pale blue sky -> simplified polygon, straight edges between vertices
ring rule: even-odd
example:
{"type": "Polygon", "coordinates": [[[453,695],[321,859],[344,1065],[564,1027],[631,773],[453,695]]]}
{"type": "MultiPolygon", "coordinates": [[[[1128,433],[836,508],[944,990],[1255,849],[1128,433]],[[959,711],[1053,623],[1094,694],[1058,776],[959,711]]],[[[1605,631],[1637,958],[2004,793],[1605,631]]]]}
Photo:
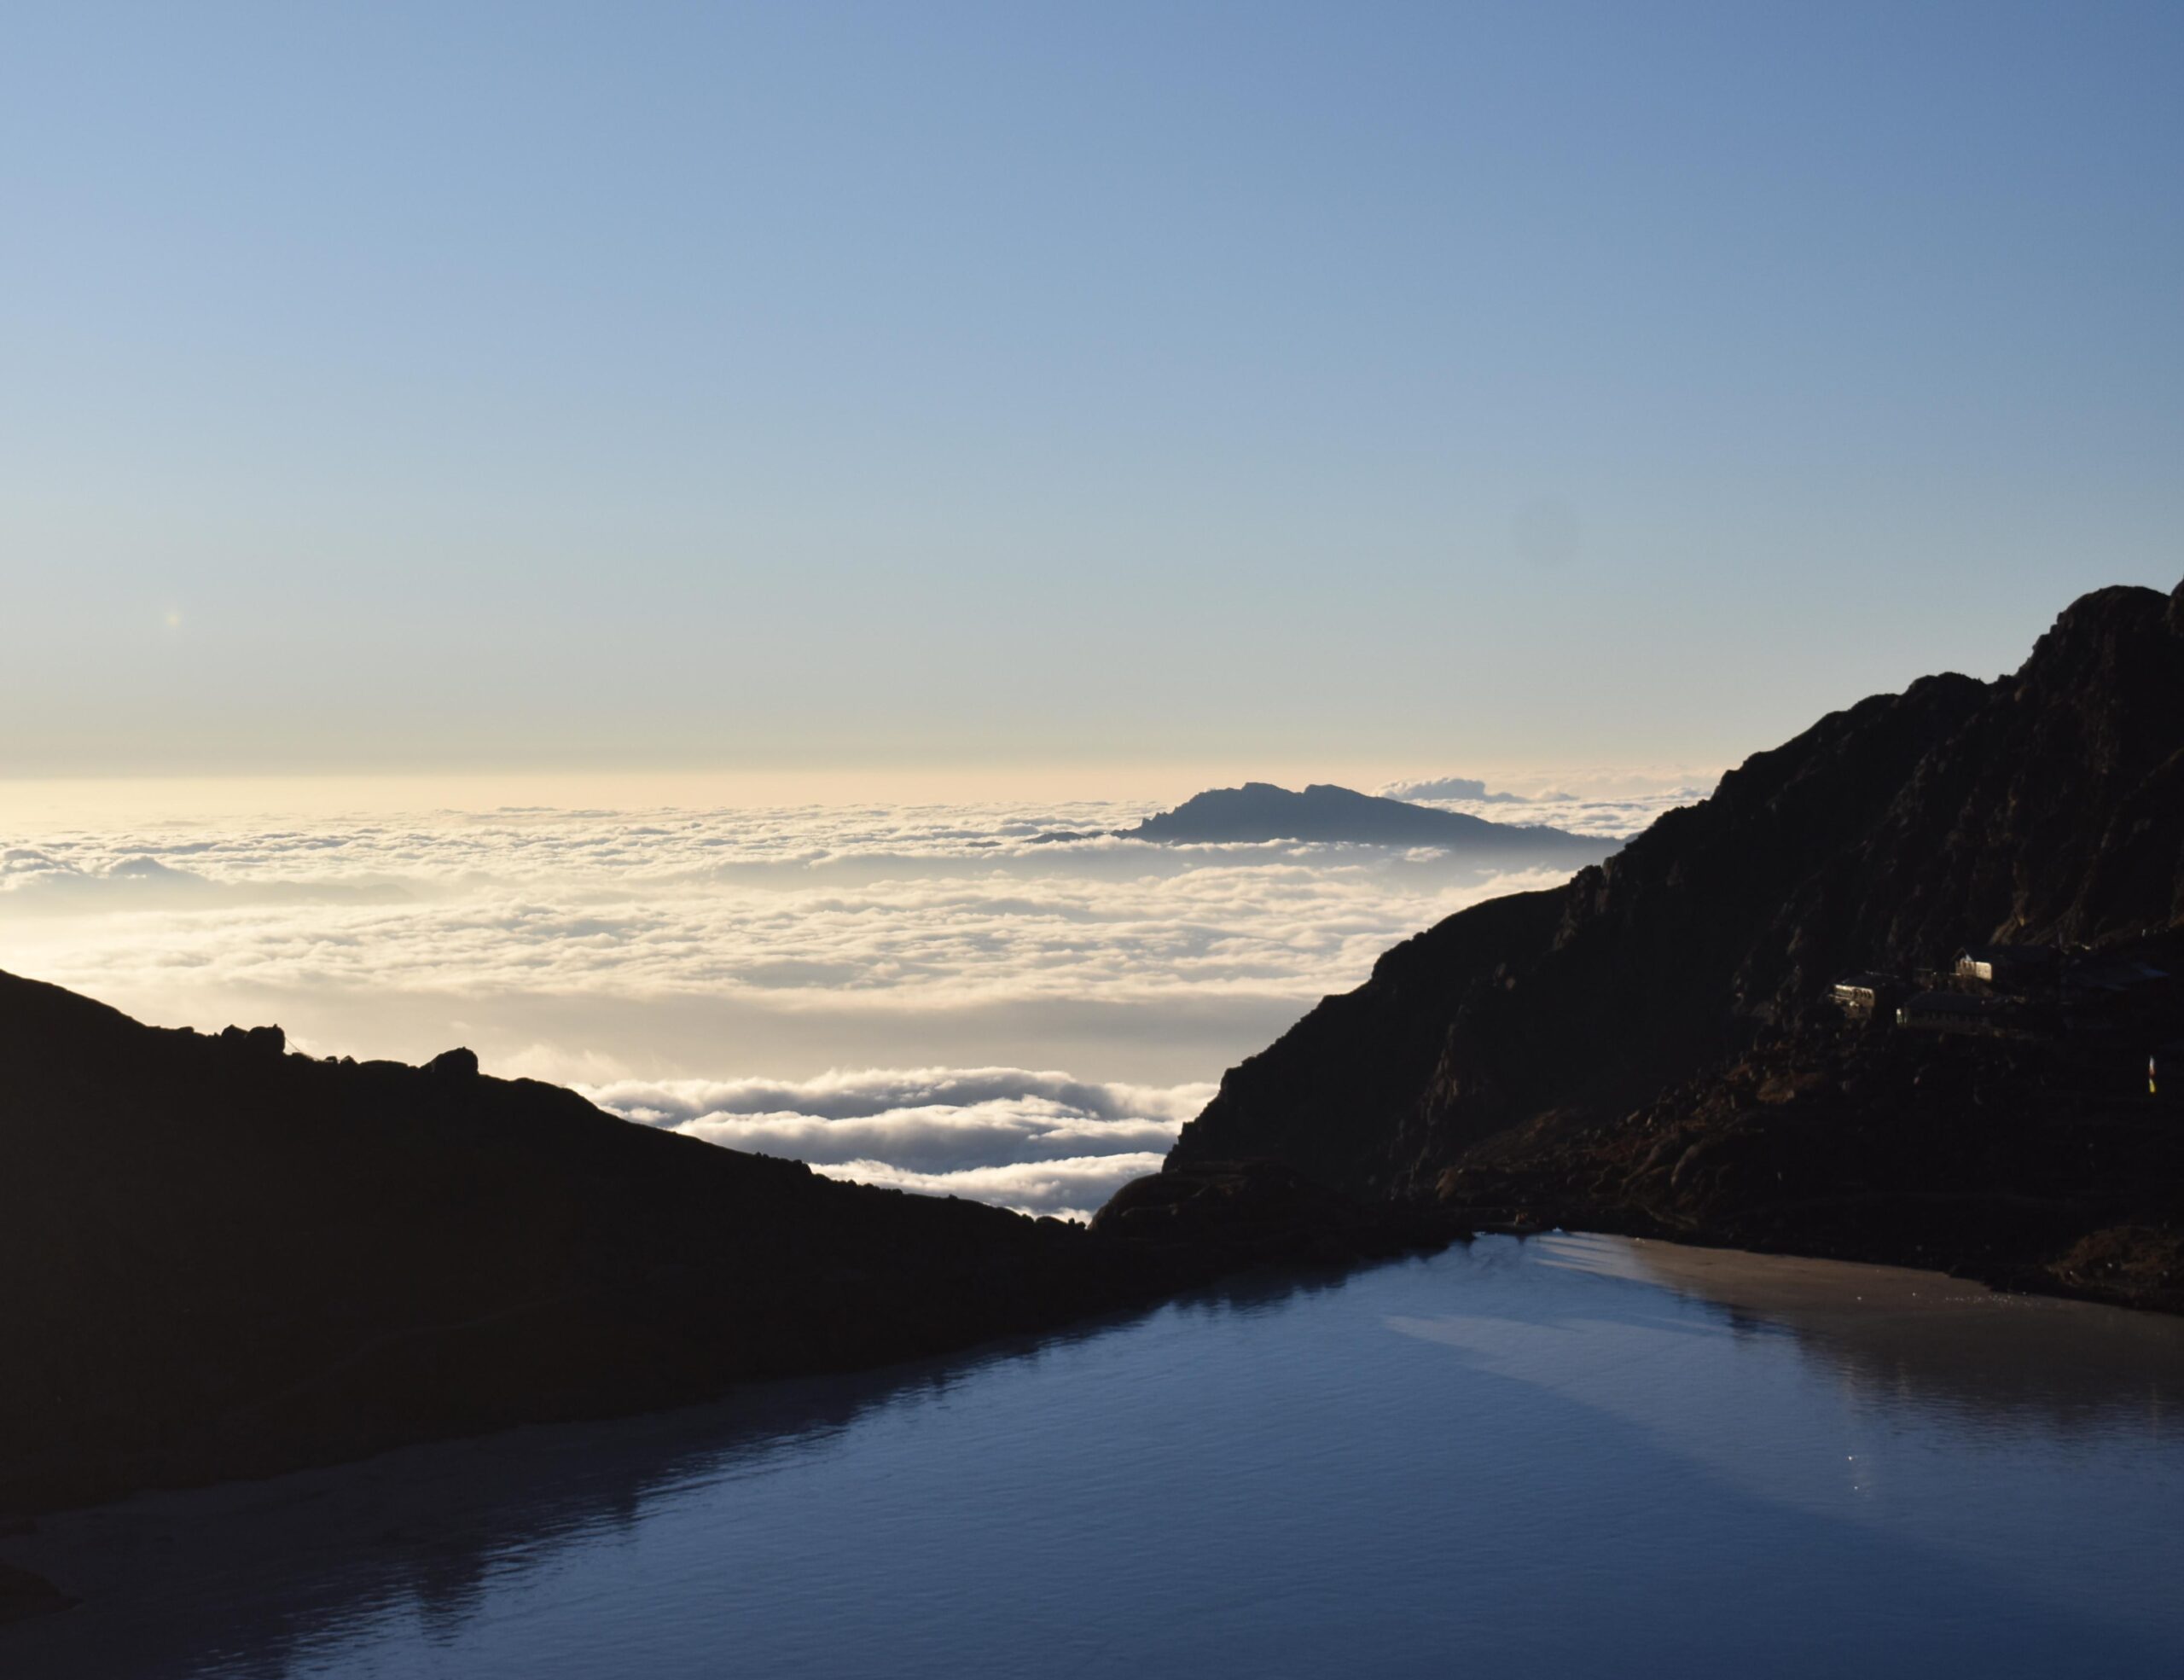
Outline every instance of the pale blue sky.
{"type": "Polygon", "coordinates": [[[0,95],[0,772],[1199,761],[1298,764],[1724,760],[1771,743],[1821,711],[1933,668],[2004,669],[2072,594],[2110,580],[2174,585],[2184,562],[2184,5],[1460,5],[104,6],[11,8],[0,95]]]}

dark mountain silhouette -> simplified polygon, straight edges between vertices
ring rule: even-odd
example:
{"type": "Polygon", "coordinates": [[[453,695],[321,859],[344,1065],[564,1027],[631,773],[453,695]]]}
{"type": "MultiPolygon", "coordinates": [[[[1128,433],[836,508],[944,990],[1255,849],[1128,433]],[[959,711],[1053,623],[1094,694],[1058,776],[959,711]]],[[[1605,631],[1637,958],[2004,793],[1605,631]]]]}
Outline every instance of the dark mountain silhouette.
{"type": "Polygon", "coordinates": [[[1856,705],[1726,775],[1710,799],[1667,814],[1612,857],[1562,887],[1472,907],[1385,953],[1364,986],[1324,1002],[1269,1049],[1228,1072],[1212,1103],[1182,1132],[1170,1164],[1267,1155],[1328,1184],[1384,1196],[1438,1196],[1475,1210],[1722,1241],[1955,1264],[1992,1276],[2184,1305],[2184,1264],[2160,1275],[2184,1225],[2184,1126],[2146,1105],[2146,1026],[2030,1042],[1848,1033],[1824,1000],[1830,982],[1856,969],[1909,974],[1973,943],[2140,943],[2165,963],[2184,914],[2184,594],[2117,587],[2087,596],[2067,610],[2016,674],[1991,683],[1943,675],[1856,705]]]}
{"type": "MultiPolygon", "coordinates": [[[[1464,853],[1547,861],[1594,861],[1612,852],[1618,842],[1542,826],[1511,825],[1327,784],[1311,784],[1299,793],[1263,782],[1246,782],[1243,787],[1202,792],[1173,810],[1145,818],[1132,828],[1112,831],[1119,837],[1159,844],[1258,843],[1281,840],[1441,847],[1464,853]]],[[[1086,834],[1060,834],[1039,836],[1043,840],[1084,839],[1086,834]]]]}
{"type": "Polygon", "coordinates": [[[1269,1259],[1345,1260],[1432,1241],[1446,1222],[1370,1212],[1279,1172],[1198,1174],[1194,1185],[1220,1187],[1228,1218],[1101,1232],[978,1205],[834,1182],[797,1163],[735,1152],[618,1119],[564,1089],[482,1076],[467,1049],[422,1066],[322,1061],[288,1053],[277,1026],[203,1035],[149,1027],[62,989],[0,974],[0,1510],[37,1508],[351,1457],[399,1443],[526,1422],[604,1416],[706,1398],[743,1379],[864,1368],[1054,1327],[1269,1259]]]}

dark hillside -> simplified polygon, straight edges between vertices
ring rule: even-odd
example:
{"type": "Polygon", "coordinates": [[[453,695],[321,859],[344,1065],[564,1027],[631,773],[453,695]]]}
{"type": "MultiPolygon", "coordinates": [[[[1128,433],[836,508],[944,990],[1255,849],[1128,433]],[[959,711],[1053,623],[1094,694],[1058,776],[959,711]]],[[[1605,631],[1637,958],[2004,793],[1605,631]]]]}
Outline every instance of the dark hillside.
{"type": "Polygon", "coordinates": [[[61,989],[0,974],[0,1510],[79,1502],[134,1489],[262,1474],[512,1423],[609,1415],[706,1397],[740,1380],[871,1366],[1056,1325],[1266,1258],[1348,1259],[1411,1240],[1385,1218],[1357,1218],[1339,1238],[1274,1213],[1242,1229],[1157,1245],[985,1206],[836,1183],[793,1162],[745,1154],[624,1122],[558,1087],[482,1077],[467,1050],[421,1067],[327,1062],[286,1053],[277,1028],[213,1036],[151,1028],[61,989]]]}
{"type": "MultiPolygon", "coordinates": [[[[1182,1133],[1174,1161],[1274,1155],[1345,1188],[1382,1195],[1476,1192],[1444,1175],[1494,1166],[1511,1171],[1788,1036],[1831,1028],[1830,982],[1859,969],[1911,977],[1974,944],[2111,948],[2184,922],[2184,595],[2119,587],[2091,594],[2068,608],[2015,675],[1991,683],[1944,675],[1857,704],[1728,773],[1705,802],[1669,813],[1612,857],[1552,891],[1473,907],[1387,953],[1356,992],[1327,1000],[1267,1050],[1228,1072],[1214,1102],[1182,1133]]],[[[2123,1070],[2142,1064],[2153,1026],[2140,1023],[2071,1043],[2123,1070]]],[[[1549,1177],[1523,1175],[1530,1199],[1561,1206],[1549,1177]]]]}

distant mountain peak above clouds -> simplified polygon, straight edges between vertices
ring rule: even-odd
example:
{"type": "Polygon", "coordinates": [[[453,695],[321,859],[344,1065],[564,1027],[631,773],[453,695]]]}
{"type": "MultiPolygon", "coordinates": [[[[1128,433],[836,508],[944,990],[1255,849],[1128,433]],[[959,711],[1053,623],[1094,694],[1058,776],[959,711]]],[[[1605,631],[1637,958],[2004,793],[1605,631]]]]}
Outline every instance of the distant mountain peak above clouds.
{"type": "Polygon", "coordinates": [[[1380,797],[1403,800],[1461,800],[1490,803],[1529,803],[1533,797],[1506,791],[1490,791],[1483,779],[1455,776],[1444,776],[1388,784],[1377,790],[1380,797]]]}
{"type": "Polygon", "coordinates": [[[1525,850],[1547,856],[1568,856],[1582,852],[1595,858],[1613,849],[1614,842],[1546,827],[1511,825],[1328,784],[1310,784],[1298,793],[1267,782],[1250,782],[1239,788],[1206,790],[1172,810],[1144,819],[1122,837],[1164,843],[1252,843],[1281,840],[1436,846],[1477,850],[1525,850]]]}

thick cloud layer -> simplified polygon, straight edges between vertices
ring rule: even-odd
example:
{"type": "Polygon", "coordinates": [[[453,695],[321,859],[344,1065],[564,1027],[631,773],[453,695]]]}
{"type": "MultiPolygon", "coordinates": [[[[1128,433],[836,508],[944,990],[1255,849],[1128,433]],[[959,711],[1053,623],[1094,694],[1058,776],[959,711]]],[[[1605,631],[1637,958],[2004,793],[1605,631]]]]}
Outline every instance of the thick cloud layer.
{"type": "Polygon", "coordinates": [[[800,1159],[836,1176],[999,1202],[1029,1212],[1084,1216],[1124,1181],[1156,1169],[1181,1125],[1212,1096],[1211,1083],[1164,1088],[1082,1081],[1060,1073],[990,1067],[834,1072],[808,1081],[619,1081],[584,1090],[601,1106],[634,1119],[740,1149],[800,1159]]]}
{"type": "Polygon", "coordinates": [[[1670,767],[1658,770],[1597,772],[1577,779],[1577,788],[1547,786],[1525,792],[1490,791],[1482,779],[1450,776],[1396,782],[1378,788],[1380,794],[1502,822],[1544,825],[1577,833],[1625,840],[1642,831],[1664,811],[1702,799],[1711,793],[1715,778],[1695,773],[1687,767],[1670,767]]]}
{"type": "MultiPolygon", "coordinates": [[[[863,1017],[890,1011],[960,1012],[1040,1003],[1136,1008],[1238,997],[1303,1002],[1356,981],[1392,941],[1479,898],[1560,879],[1559,868],[1488,875],[1435,852],[1292,843],[1174,848],[1113,839],[1033,846],[1028,836],[1063,823],[1112,826],[1124,811],[1077,806],[1019,812],[970,808],[877,811],[444,814],[410,823],[44,836],[12,849],[0,881],[0,961],[33,962],[38,972],[124,1003],[183,979],[200,993],[249,989],[282,997],[344,991],[446,997],[705,997],[783,1015],[863,1017]]],[[[857,1038],[845,1033],[828,1061],[862,1064],[857,1038]]]]}
{"type": "MultiPolygon", "coordinates": [[[[278,1020],[301,1049],[417,1060],[464,1042],[496,1073],[575,1082],[616,1112],[728,1144],[807,1159],[824,1171],[1047,1211],[1087,1208],[1158,1156],[1225,1066],[1256,1049],[1322,995],[1358,984],[1386,947],[1471,902],[1561,879],[1557,867],[1490,875],[1435,851],[1291,843],[1171,847],[1113,839],[1035,846],[1036,834],[1127,828],[1142,806],[1086,804],[636,811],[526,810],[0,832],[0,966],[74,987],[156,1022],[206,1026],[278,1020]]],[[[1676,802],[1681,788],[1631,795],[1626,818],[1676,802]]],[[[1560,820],[1535,800],[1526,820],[1560,820]]]]}

